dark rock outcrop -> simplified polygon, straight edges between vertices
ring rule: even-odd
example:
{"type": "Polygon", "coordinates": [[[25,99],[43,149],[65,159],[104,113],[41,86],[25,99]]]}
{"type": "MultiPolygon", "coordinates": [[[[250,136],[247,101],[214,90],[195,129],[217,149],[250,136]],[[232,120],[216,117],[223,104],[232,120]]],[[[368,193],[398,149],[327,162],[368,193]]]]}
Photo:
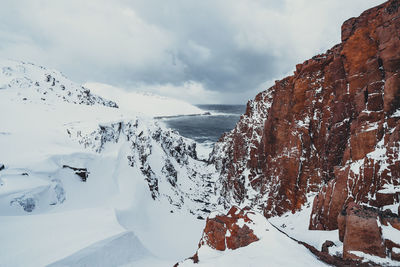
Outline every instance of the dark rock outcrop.
{"type": "Polygon", "coordinates": [[[63,165],[63,168],[67,168],[73,170],[76,175],[79,176],[82,182],[86,182],[90,172],[85,168],[80,168],[72,167],[67,165],[63,165]]]}
{"type": "Polygon", "coordinates": [[[329,240],[328,240],[324,242],[321,249],[321,252],[329,253],[329,247],[335,246],[334,242],[333,242],[329,240]]]}
{"type": "Polygon", "coordinates": [[[203,236],[199,243],[199,247],[206,245],[217,250],[223,251],[226,249],[235,249],[249,245],[251,243],[259,240],[257,236],[253,232],[253,231],[247,224],[253,222],[247,215],[252,212],[246,208],[241,210],[234,206],[229,211],[226,215],[222,215],[211,216],[207,218],[206,225],[203,234],[203,236]]]}

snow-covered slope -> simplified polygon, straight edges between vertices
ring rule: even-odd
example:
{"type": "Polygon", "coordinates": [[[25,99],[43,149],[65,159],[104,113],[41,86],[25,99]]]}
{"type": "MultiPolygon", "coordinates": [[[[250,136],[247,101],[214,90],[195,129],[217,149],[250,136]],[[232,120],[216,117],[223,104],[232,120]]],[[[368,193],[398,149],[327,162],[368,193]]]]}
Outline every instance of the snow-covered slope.
{"type": "Polygon", "coordinates": [[[92,105],[101,105],[111,107],[117,107],[116,103],[105,99],[91,93],[90,90],[67,79],[62,73],[29,63],[20,62],[9,60],[0,60],[0,90],[9,91],[9,99],[26,101],[30,103],[47,102],[52,103],[57,100],[70,103],[92,105]]]}
{"type": "Polygon", "coordinates": [[[105,84],[97,83],[86,83],[84,86],[97,94],[117,102],[120,107],[128,113],[139,114],[146,116],[159,117],[183,115],[203,114],[204,112],[202,109],[180,100],[170,98],[149,93],[131,92],[126,92],[125,90],[105,84]]]}
{"type": "Polygon", "coordinates": [[[71,261],[83,263],[82,259],[91,259],[102,244],[116,248],[125,244],[133,244],[149,252],[135,258],[130,255],[119,260],[120,265],[139,260],[142,265],[158,263],[171,264],[194,249],[204,221],[196,217],[205,215],[213,207],[208,204],[206,193],[212,195],[213,171],[204,161],[197,159],[194,142],[180,136],[173,131],[161,128],[146,116],[135,115],[117,107],[116,103],[92,94],[89,90],[70,81],[58,72],[31,64],[6,60],[0,62],[0,115],[0,161],[5,167],[0,174],[0,266],[42,266],[57,261],[60,265],[64,256],[68,266],[71,261]],[[170,244],[171,238],[184,233],[183,241],[170,244]],[[69,256],[93,244],[81,255],[69,256]],[[123,234],[132,230],[134,234],[123,234]],[[115,241],[102,241],[109,238],[115,241]]]}

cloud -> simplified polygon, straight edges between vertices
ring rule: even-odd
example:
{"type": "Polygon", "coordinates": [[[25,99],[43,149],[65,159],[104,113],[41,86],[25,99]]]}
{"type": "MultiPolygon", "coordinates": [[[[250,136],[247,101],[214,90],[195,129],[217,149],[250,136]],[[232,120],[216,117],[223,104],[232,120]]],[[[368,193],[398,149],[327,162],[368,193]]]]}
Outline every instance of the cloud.
{"type": "Polygon", "coordinates": [[[340,24],[350,16],[358,16],[363,10],[383,2],[376,0],[285,0],[281,1],[263,0],[202,0],[171,0],[167,1],[145,0],[86,1],[22,0],[18,1],[3,1],[0,10],[0,57],[29,61],[61,70],[72,79],[79,82],[94,81],[111,84],[131,90],[152,90],[156,93],[180,98],[196,103],[216,102],[242,103],[264,88],[266,81],[278,79],[294,69],[295,64],[324,51],[340,41],[340,24]]]}

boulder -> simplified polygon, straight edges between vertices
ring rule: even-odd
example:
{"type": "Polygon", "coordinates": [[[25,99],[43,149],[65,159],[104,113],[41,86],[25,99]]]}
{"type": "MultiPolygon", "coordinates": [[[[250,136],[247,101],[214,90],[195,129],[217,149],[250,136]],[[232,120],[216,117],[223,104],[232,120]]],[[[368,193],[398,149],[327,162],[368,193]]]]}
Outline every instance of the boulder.
{"type": "Polygon", "coordinates": [[[251,243],[259,240],[252,230],[249,226],[253,221],[248,216],[249,213],[253,213],[248,209],[240,209],[236,207],[232,207],[227,214],[211,215],[207,218],[206,224],[202,238],[199,243],[199,247],[206,245],[214,249],[222,251],[226,249],[235,249],[249,245],[251,243]]]}
{"type": "Polygon", "coordinates": [[[321,252],[329,253],[329,247],[335,246],[335,243],[333,241],[327,240],[323,243],[321,250],[321,252]]]}
{"type": "Polygon", "coordinates": [[[76,175],[79,176],[82,182],[86,182],[90,172],[85,168],[80,168],[72,167],[67,165],[63,165],[63,168],[67,168],[73,170],[76,175]]]}
{"type": "Polygon", "coordinates": [[[386,257],[386,249],[384,245],[384,241],[382,238],[380,226],[378,224],[378,213],[376,209],[359,206],[354,203],[350,203],[347,208],[345,214],[346,220],[344,237],[343,242],[343,258],[348,259],[361,259],[351,252],[358,251],[372,255],[378,256],[384,258],[386,257]]]}
{"type": "Polygon", "coordinates": [[[382,258],[391,257],[392,260],[399,261],[400,244],[396,237],[398,235],[397,231],[400,231],[400,219],[399,215],[393,213],[389,210],[382,211],[378,209],[357,204],[351,201],[340,214],[338,217],[339,233],[340,240],[343,241],[343,258],[347,260],[364,260],[357,252],[361,252],[367,254],[377,256],[382,258]]]}

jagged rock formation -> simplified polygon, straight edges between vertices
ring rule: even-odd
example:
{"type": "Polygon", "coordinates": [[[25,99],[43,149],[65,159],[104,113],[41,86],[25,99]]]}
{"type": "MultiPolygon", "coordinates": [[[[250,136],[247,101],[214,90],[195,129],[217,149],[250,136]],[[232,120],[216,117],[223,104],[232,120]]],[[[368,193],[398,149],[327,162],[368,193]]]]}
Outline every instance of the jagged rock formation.
{"type": "Polygon", "coordinates": [[[207,167],[207,163],[197,158],[196,143],[181,136],[172,130],[160,128],[156,123],[138,118],[134,120],[114,122],[99,125],[97,129],[90,129],[86,133],[79,123],[68,125],[67,130],[70,138],[74,139],[85,147],[100,153],[109,145],[126,142],[128,148],[124,150],[124,157],[121,161],[133,168],[138,169],[147,182],[153,200],[164,198],[173,206],[179,209],[185,208],[200,219],[207,217],[208,213],[216,207],[215,192],[215,170],[212,165],[207,167]]]}
{"type": "Polygon", "coordinates": [[[294,75],[283,79],[248,103],[247,110],[233,131],[220,138],[210,158],[221,174],[220,184],[224,201],[227,206],[231,204],[247,205],[261,209],[267,217],[297,210],[305,203],[307,193],[321,190],[314,202],[313,215],[310,224],[311,229],[337,229],[337,217],[343,206],[352,201],[380,207],[398,203],[400,168],[399,152],[400,146],[400,39],[399,1],[390,1],[365,12],[358,18],[352,18],[344,23],[342,29],[342,42],[326,52],[296,66],[294,75]]]}
{"type": "Polygon", "coordinates": [[[221,204],[230,205],[248,206],[262,211],[266,217],[279,216],[288,211],[297,212],[306,202],[308,193],[316,192],[309,226],[311,230],[332,230],[340,228],[346,220],[343,257],[347,259],[358,259],[363,257],[352,257],[348,251],[354,250],[382,257],[393,255],[393,260],[399,251],[390,252],[391,247],[376,245],[386,242],[377,224],[378,213],[362,217],[351,213],[345,219],[339,215],[349,203],[363,204],[378,210],[389,209],[398,214],[400,186],[400,0],[391,0],[344,22],[342,29],[342,42],[326,52],[298,65],[293,75],[276,82],[274,86],[256,96],[254,100],[248,103],[246,113],[242,116],[235,129],[220,138],[210,157],[210,162],[214,163],[221,175],[218,183],[222,193],[221,204]],[[360,238],[361,233],[366,234],[362,227],[370,228],[369,238],[360,238]]]}

